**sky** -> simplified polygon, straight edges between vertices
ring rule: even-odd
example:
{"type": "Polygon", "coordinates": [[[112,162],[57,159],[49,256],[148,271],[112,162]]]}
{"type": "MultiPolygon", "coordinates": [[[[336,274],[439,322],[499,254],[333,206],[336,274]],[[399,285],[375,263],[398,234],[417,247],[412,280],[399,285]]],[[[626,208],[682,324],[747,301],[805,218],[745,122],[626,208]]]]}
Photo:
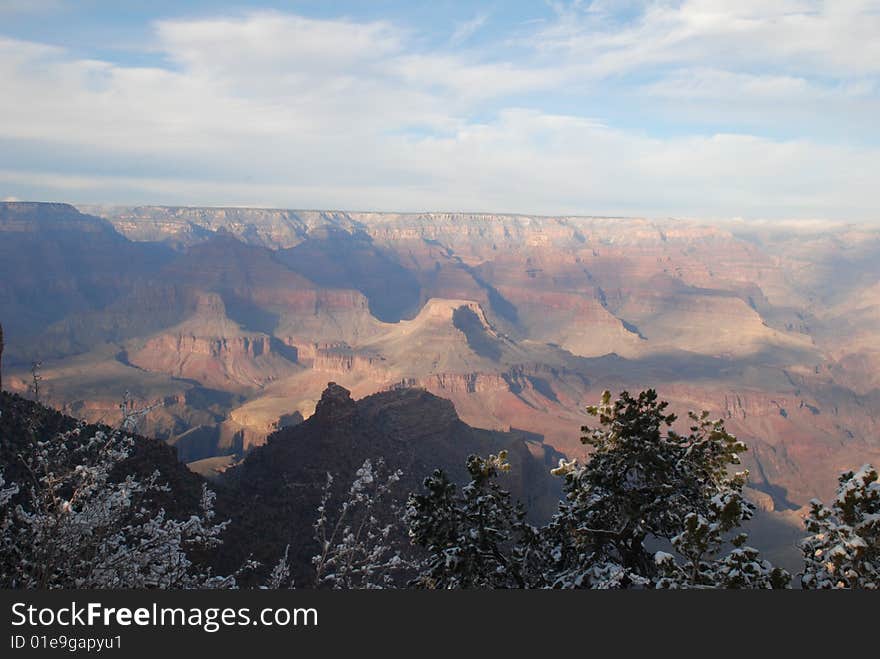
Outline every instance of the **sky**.
{"type": "Polygon", "coordinates": [[[389,211],[457,211],[540,214],[880,221],[880,0],[852,0],[518,1],[391,0],[267,2],[0,0],[0,198],[78,203],[236,206],[389,211]]]}

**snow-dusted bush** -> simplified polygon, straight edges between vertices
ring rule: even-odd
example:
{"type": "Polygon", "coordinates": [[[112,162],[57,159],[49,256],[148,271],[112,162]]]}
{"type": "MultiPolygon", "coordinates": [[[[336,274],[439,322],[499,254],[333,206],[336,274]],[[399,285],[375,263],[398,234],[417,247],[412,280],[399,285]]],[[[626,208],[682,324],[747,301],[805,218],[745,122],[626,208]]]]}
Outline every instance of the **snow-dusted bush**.
{"type": "Polygon", "coordinates": [[[840,476],[837,494],[830,507],[815,499],[811,503],[811,509],[805,523],[811,535],[801,543],[805,564],[801,581],[804,588],[817,589],[859,588],[873,590],[880,590],[880,482],[877,469],[867,463],[858,472],[846,472],[840,476]]]}
{"type": "Polygon", "coordinates": [[[691,588],[757,589],[788,588],[791,578],[787,572],[774,566],[768,561],[761,558],[758,550],[745,544],[748,536],[742,532],[729,540],[733,547],[729,552],[722,554],[723,536],[722,527],[717,517],[706,518],[692,513],[685,521],[685,530],[671,541],[673,546],[685,560],[679,561],[674,555],[664,552],[657,552],[654,556],[658,571],[655,587],[668,589],[691,588]]]}
{"type": "MultiPolygon", "coordinates": [[[[374,463],[368,458],[358,470],[342,502],[336,507],[332,506],[334,478],[329,472],[313,529],[320,551],[312,559],[315,572],[315,586],[339,589],[373,589],[394,587],[399,581],[399,576],[410,567],[395,545],[400,536],[399,512],[391,499],[392,489],[403,474],[400,470],[388,472],[383,459],[377,458],[374,463]]],[[[280,563],[276,570],[283,569],[280,563]]]]}
{"type": "Polygon", "coordinates": [[[157,471],[144,480],[129,475],[121,479],[113,477],[114,469],[130,455],[133,444],[131,437],[119,430],[97,431],[86,437],[82,426],[49,439],[33,439],[30,450],[19,454],[26,476],[8,487],[0,476],[0,586],[10,588],[209,588],[234,587],[235,577],[219,577],[191,562],[189,552],[214,548],[220,543],[220,535],[227,523],[214,523],[214,494],[203,487],[199,513],[182,520],[170,519],[163,510],[149,504],[152,495],[167,491],[157,471]]]}

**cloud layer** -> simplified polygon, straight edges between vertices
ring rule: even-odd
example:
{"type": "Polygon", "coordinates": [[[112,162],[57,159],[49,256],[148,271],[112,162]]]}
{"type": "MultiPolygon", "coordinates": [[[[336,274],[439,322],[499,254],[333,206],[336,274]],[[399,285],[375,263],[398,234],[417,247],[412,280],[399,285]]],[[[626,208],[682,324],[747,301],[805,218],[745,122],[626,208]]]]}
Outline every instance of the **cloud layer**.
{"type": "Polygon", "coordinates": [[[484,13],[451,26],[443,46],[427,47],[421,28],[383,20],[322,19],[264,11],[232,16],[159,20],[149,26],[154,59],[149,66],[77,56],[61,47],[0,35],[0,196],[112,203],[218,204],[393,210],[463,210],[536,213],[786,217],[879,220],[880,148],[875,119],[880,113],[880,2],[701,2],[633,4],[608,10],[600,2],[560,4],[553,15],[494,41],[480,38],[493,17],[484,13]]]}

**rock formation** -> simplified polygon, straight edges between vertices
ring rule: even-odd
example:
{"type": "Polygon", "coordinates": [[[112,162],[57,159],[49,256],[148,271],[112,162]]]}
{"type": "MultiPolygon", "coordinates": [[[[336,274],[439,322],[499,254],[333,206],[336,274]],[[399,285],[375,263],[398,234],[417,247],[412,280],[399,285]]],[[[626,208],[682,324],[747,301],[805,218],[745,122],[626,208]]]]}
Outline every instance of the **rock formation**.
{"type": "Polygon", "coordinates": [[[301,530],[311,528],[328,471],[341,488],[346,489],[365,459],[384,459],[389,469],[404,471],[396,494],[401,498],[421,487],[423,479],[436,468],[442,468],[459,482],[466,478],[465,463],[468,455],[495,453],[505,448],[509,453],[512,470],[502,481],[539,516],[550,516],[560,495],[560,483],[548,473],[562,455],[542,443],[541,436],[523,432],[494,432],[472,428],[460,420],[451,403],[419,389],[401,389],[379,393],[354,401],[348,389],[330,381],[322,393],[313,415],[302,423],[273,432],[266,444],[251,451],[241,464],[225,471],[220,479],[224,486],[233,489],[244,507],[254,515],[233,523],[228,532],[236,545],[241,534],[259,533],[263,541],[255,558],[268,560],[289,544],[299,582],[306,583],[310,556],[315,552],[313,539],[301,530]]]}
{"type": "Polygon", "coordinates": [[[127,353],[129,363],[145,370],[163,372],[175,377],[196,380],[208,386],[227,388],[231,385],[250,387],[260,387],[271,381],[291,374],[296,371],[296,366],[276,350],[278,342],[268,335],[256,332],[247,332],[228,318],[224,302],[218,294],[208,293],[198,295],[195,313],[183,323],[146,340],[142,347],[127,353]]]}

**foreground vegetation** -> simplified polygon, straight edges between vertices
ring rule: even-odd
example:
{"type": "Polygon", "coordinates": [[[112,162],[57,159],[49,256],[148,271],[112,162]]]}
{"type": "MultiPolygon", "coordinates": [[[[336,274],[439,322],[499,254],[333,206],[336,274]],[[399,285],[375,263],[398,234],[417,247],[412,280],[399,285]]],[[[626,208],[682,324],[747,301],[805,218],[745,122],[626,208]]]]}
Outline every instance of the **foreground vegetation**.
{"type": "MultiPolygon", "coordinates": [[[[614,401],[607,391],[598,405],[589,409],[597,424],[584,427],[582,441],[592,449],[587,461],[561,461],[554,473],[565,482],[556,514],[542,527],[527,522],[526,510],[502,487],[504,473],[510,470],[505,453],[468,459],[469,482],[459,488],[439,469],[401,506],[392,501],[392,488],[401,472],[386,470],[382,459],[366,460],[337,507],[330,474],[313,529],[318,545],[312,583],[292,584],[286,553],[268,574],[263,587],[385,588],[390,587],[447,588],[788,588],[793,577],[762,558],[740,529],[755,509],[742,495],[748,472],[737,469],[745,446],[707,413],[691,414],[686,435],[673,430],[674,417],[652,389],[633,396],[625,392],[614,401]]],[[[214,495],[203,486],[198,513],[178,517],[167,513],[161,497],[170,490],[158,471],[144,478],[120,469],[131,456],[137,413],[123,406],[124,420],[121,429],[89,432],[85,426],[43,438],[33,424],[8,470],[16,475],[13,483],[0,482],[0,588],[230,588],[257,565],[248,560],[231,575],[214,575],[205,558],[221,544],[227,522],[215,522],[214,495]]],[[[810,589],[849,588],[878,589],[880,582],[880,487],[877,470],[868,465],[840,477],[837,497],[828,505],[814,500],[805,522],[809,535],[801,544],[804,562],[799,584],[810,589]]]]}

